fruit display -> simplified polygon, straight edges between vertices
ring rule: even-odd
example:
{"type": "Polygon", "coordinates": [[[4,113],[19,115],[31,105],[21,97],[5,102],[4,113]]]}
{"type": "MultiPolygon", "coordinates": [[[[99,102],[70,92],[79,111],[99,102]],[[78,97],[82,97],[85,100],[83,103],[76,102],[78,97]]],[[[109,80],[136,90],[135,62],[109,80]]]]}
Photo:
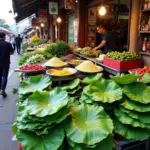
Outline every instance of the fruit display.
{"type": "Polygon", "coordinates": [[[97,73],[103,71],[103,68],[100,67],[95,65],[93,62],[86,60],[88,61],[83,61],[81,64],[76,67],[77,70],[81,72],[90,73],[97,73]]]}
{"type": "Polygon", "coordinates": [[[30,43],[33,43],[40,40],[39,36],[36,35],[31,38],[30,39],[30,43]]]}
{"type": "Polygon", "coordinates": [[[45,68],[38,64],[28,64],[30,65],[21,66],[19,69],[22,71],[41,71],[45,68]]]}
{"type": "Polygon", "coordinates": [[[30,51],[34,51],[36,50],[32,47],[30,46],[25,50],[30,51]]]}
{"type": "Polygon", "coordinates": [[[44,62],[45,61],[45,57],[44,56],[40,54],[36,54],[36,55],[31,57],[28,59],[27,60],[25,64],[25,65],[30,64],[40,64],[44,62]]]}
{"type": "Polygon", "coordinates": [[[130,70],[130,72],[135,72],[139,74],[143,75],[147,73],[150,73],[150,67],[145,66],[144,68],[138,68],[130,70]]]}
{"type": "Polygon", "coordinates": [[[117,51],[108,53],[107,54],[106,56],[109,58],[113,59],[114,60],[123,61],[138,60],[141,58],[136,54],[131,52],[124,52],[126,51],[122,52],[118,52],[117,51]]]}
{"type": "Polygon", "coordinates": [[[101,51],[99,50],[92,50],[88,48],[84,48],[78,52],[82,55],[83,55],[91,57],[98,57],[101,53],[101,51]]]}
{"type": "Polygon", "coordinates": [[[62,61],[62,60],[56,57],[51,58],[53,59],[48,60],[45,64],[45,66],[50,67],[63,67],[67,65],[68,64],[62,61]]]}
{"type": "Polygon", "coordinates": [[[50,45],[45,51],[45,52],[49,53],[53,56],[60,57],[65,56],[72,53],[72,51],[70,49],[69,45],[66,43],[62,41],[57,41],[57,42],[50,45]]]}
{"type": "Polygon", "coordinates": [[[47,48],[51,45],[49,44],[42,44],[36,47],[38,50],[42,50],[47,48]]]}

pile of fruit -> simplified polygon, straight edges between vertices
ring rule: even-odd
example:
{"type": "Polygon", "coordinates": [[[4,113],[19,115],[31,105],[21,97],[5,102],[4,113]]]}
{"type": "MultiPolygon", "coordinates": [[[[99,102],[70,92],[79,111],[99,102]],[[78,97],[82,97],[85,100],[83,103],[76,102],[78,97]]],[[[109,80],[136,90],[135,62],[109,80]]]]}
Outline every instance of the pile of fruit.
{"type": "Polygon", "coordinates": [[[41,50],[39,49],[45,49],[51,45],[49,44],[42,44],[38,46],[37,45],[37,49],[41,50]]]}
{"type": "Polygon", "coordinates": [[[30,39],[30,43],[33,43],[40,40],[40,38],[36,35],[34,36],[30,39]]]}
{"type": "Polygon", "coordinates": [[[126,51],[122,52],[120,52],[114,51],[116,52],[111,52],[106,55],[107,57],[113,59],[114,60],[123,61],[138,60],[141,58],[136,54],[131,52],[124,52],[126,51]]]}
{"type": "Polygon", "coordinates": [[[145,66],[144,68],[139,68],[130,70],[131,72],[135,72],[139,74],[143,75],[147,73],[150,73],[150,67],[145,66]]]}
{"type": "Polygon", "coordinates": [[[20,67],[20,70],[25,71],[41,71],[45,68],[38,64],[30,64],[28,65],[27,65],[20,67]]]}

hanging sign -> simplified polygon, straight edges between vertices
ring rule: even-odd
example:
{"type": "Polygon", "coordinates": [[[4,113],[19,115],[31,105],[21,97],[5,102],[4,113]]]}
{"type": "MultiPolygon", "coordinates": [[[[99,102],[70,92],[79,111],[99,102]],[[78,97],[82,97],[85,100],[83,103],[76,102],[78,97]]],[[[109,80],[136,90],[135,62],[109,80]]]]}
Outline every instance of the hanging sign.
{"type": "Polygon", "coordinates": [[[38,9],[38,22],[40,23],[44,23],[48,21],[48,17],[47,10],[45,9],[38,9]]]}
{"type": "Polygon", "coordinates": [[[32,26],[33,28],[37,26],[38,26],[38,20],[34,18],[33,18],[31,22],[32,22],[32,26]]]}
{"type": "Polygon", "coordinates": [[[91,24],[96,24],[96,17],[97,19],[96,15],[97,17],[96,11],[96,7],[92,7],[94,8],[89,8],[88,11],[88,23],[91,24]]]}
{"type": "Polygon", "coordinates": [[[65,0],[65,9],[74,9],[75,7],[75,0],[65,0]]]}
{"type": "Polygon", "coordinates": [[[53,15],[57,15],[58,13],[58,3],[56,2],[49,2],[49,14],[53,15]]]}

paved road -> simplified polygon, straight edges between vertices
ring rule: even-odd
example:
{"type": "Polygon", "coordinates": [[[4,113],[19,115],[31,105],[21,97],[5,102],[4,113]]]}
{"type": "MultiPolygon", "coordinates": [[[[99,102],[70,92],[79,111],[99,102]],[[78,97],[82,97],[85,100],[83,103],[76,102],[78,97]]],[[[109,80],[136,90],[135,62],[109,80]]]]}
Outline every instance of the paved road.
{"type": "Polygon", "coordinates": [[[17,74],[16,72],[15,74],[14,69],[18,67],[17,66],[19,56],[16,53],[15,55],[11,57],[11,63],[12,61],[10,68],[8,83],[7,90],[6,89],[8,96],[7,98],[2,98],[0,95],[0,150],[17,150],[17,143],[12,141],[13,133],[12,135],[11,128],[12,124],[16,116],[17,109],[16,105],[16,101],[18,96],[17,94],[13,94],[12,91],[13,88],[18,88],[19,84],[18,72],[17,74]]]}

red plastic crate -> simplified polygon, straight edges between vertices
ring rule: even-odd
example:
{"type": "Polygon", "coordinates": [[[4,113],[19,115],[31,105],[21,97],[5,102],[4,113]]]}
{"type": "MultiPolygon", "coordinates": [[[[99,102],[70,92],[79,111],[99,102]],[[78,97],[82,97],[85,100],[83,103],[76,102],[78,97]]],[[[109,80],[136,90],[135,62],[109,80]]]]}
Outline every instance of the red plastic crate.
{"type": "Polygon", "coordinates": [[[126,71],[131,69],[138,68],[142,67],[142,61],[140,60],[135,60],[127,61],[123,61],[123,62],[115,60],[105,57],[103,63],[105,65],[114,69],[121,71],[126,71]]]}

